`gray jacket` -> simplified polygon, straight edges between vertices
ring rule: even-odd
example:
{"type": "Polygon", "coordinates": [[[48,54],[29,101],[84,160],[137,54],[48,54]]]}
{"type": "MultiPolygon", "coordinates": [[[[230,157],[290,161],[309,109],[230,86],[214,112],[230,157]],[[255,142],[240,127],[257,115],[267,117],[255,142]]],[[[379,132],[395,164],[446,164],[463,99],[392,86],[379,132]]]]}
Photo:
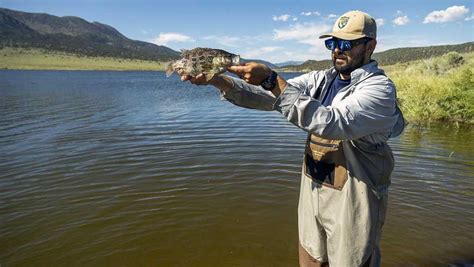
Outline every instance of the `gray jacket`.
{"type": "Polygon", "coordinates": [[[338,72],[333,68],[322,71],[314,71],[289,80],[287,87],[281,95],[277,98],[267,91],[258,86],[250,85],[239,79],[233,79],[234,89],[222,95],[225,99],[239,106],[263,110],[276,110],[282,113],[291,123],[312,134],[328,139],[344,140],[343,145],[348,170],[351,176],[365,181],[375,189],[379,191],[390,183],[390,175],[394,165],[392,152],[386,142],[391,137],[398,136],[403,130],[405,123],[402,114],[397,105],[395,85],[377,65],[377,61],[372,61],[351,73],[351,83],[339,91],[335,97],[331,106],[324,107],[320,101],[338,72]],[[319,87],[321,91],[319,99],[313,98],[319,87]]]}

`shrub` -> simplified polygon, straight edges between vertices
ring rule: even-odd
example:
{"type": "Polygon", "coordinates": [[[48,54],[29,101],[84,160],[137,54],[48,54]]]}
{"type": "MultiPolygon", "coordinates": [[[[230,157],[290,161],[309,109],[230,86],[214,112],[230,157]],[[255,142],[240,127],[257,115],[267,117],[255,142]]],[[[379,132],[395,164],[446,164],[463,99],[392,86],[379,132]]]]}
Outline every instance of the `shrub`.
{"type": "Polygon", "coordinates": [[[450,52],[445,55],[447,62],[450,67],[456,67],[462,65],[464,62],[464,58],[459,53],[452,51],[454,52],[450,52]]]}
{"type": "Polygon", "coordinates": [[[457,123],[463,123],[474,124],[474,53],[467,54],[463,56],[455,52],[451,52],[443,56],[421,61],[412,62],[409,66],[395,65],[388,68],[388,74],[397,86],[399,102],[402,110],[406,118],[411,122],[417,124],[421,124],[428,123],[432,121],[449,121],[457,123]]]}

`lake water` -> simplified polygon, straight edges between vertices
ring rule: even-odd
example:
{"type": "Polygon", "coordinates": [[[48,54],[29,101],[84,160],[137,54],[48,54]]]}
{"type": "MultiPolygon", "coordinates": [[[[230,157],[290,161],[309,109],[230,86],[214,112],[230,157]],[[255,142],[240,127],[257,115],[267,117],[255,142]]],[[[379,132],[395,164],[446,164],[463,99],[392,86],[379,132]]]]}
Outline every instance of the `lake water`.
{"type": "MultiPolygon", "coordinates": [[[[161,72],[23,71],[0,71],[0,266],[297,266],[297,207],[300,172],[306,134],[286,121],[279,113],[243,109],[221,100],[213,87],[199,87],[180,82],[177,76],[166,78],[161,72]]],[[[442,123],[426,129],[408,128],[403,135],[390,141],[396,160],[390,192],[389,208],[382,241],[383,266],[445,266],[449,263],[474,260],[474,130],[451,128],[442,123]]]]}

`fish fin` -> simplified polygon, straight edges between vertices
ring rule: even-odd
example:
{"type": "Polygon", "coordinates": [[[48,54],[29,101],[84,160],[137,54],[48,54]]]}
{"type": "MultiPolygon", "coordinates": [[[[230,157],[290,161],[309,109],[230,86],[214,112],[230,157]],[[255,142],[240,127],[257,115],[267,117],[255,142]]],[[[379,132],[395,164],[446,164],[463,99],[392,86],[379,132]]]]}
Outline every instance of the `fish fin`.
{"type": "Polygon", "coordinates": [[[232,58],[232,65],[241,65],[241,60],[240,55],[234,55],[232,58]]]}
{"type": "Polygon", "coordinates": [[[206,79],[207,83],[208,82],[214,77],[215,73],[211,72],[207,73],[205,73],[206,79]]]}
{"type": "Polygon", "coordinates": [[[166,77],[170,77],[174,71],[173,66],[174,61],[169,61],[171,62],[167,62],[165,65],[165,67],[166,77]]]}

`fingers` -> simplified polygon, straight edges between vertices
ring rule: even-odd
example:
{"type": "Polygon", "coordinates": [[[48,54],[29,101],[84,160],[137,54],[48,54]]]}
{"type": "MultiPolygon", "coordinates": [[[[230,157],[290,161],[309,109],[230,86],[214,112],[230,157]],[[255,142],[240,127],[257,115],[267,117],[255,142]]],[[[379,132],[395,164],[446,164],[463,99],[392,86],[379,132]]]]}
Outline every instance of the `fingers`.
{"type": "Polygon", "coordinates": [[[184,74],[182,75],[181,76],[181,81],[186,81],[192,79],[192,76],[184,74]]]}
{"type": "Polygon", "coordinates": [[[201,73],[196,76],[192,78],[191,79],[191,83],[192,83],[196,85],[206,85],[207,83],[205,75],[201,73]]]}
{"type": "Polygon", "coordinates": [[[239,66],[230,66],[228,69],[229,72],[233,73],[246,82],[249,82],[249,80],[251,76],[252,67],[251,63],[246,63],[239,66]]]}
{"type": "Polygon", "coordinates": [[[245,74],[247,71],[248,73],[248,68],[247,64],[248,64],[247,62],[246,65],[242,66],[231,66],[228,68],[228,72],[229,71],[239,76],[245,74]]]}
{"type": "Polygon", "coordinates": [[[242,66],[232,66],[228,68],[229,71],[235,74],[240,78],[246,82],[252,84],[257,85],[261,84],[261,82],[271,74],[271,69],[265,65],[260,63],[253,62],[249,62],[242,66]]]}
{"type": "Polygon", "coordinates": [[[185,74],[181,75],[181,80],[184,81],[189,81],[193,84],[198,85],[205,85],[209,82],[206,81],[206,77],[205,75],[201,73],[196,76],[193,76],[185,74]]]}

